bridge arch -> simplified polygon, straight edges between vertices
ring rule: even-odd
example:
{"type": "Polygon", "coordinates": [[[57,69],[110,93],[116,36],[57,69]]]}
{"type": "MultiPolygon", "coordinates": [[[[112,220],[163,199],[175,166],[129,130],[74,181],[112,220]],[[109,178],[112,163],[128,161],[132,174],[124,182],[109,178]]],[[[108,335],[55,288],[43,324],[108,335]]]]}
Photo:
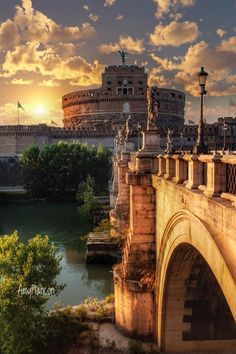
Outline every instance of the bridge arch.
{"type": "Polygon", "coordinates": [[[222,352],[235,349],[236,345],[236,327],[235,323],[236,317],[236,284],[220,251],[212,235],[205,224],[193,214],[186,210],[182,210],[172,216],[167,225],[162,236],[158,256],[157,285],[157,306],[158,310],[157,319],[158,344],[164,352],[169,352],[214,351],[222,352]]]}

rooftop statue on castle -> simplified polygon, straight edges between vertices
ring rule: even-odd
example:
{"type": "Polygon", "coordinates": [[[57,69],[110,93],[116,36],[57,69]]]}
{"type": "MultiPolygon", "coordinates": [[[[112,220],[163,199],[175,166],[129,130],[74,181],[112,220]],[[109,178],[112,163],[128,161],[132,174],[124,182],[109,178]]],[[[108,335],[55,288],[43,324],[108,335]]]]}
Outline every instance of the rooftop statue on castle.
{"type": "Polygon", "coordinates": [[[128,53],[123,50],[119,50],[119,53],[121,57],[122,61],[122,66],[125,66],[126,64],[126,57],[128,53]]]}
{"type": "Polygon", "coordinates": [[[151,89],[148,92],[148,98],[147,96],[148,102],[148,111],[147,126],[147,130],[157,130],[156,120],[157,120],[160,103],[157,97],[154,92],[153,93],[151,89]]]}

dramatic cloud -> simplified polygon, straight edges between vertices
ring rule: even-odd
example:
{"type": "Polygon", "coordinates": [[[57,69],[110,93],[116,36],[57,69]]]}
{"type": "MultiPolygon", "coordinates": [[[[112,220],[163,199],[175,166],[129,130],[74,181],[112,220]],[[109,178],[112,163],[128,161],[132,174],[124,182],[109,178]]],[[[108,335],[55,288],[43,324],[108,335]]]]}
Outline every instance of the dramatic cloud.
{"type": "Polygon", "coordinates": [[[236,36],[232,36],[225,40],[222,40],[222,41],[219,48],[221,51],[234,52],[236,52],[236,36]]]}
{"type": "Polygon", "coordinates": [[[34,81],[32,80],[27,80],[14,78],[11,82],[11,84],[16,85],[29,85],[34,81]]]}
{"type": "MultiPolygon", "coordinates": [[[[173,60],[166,58],[162,58],[158,56],[153,53],[151,53],[151,57],[154,61],[160,65],[159,68],[160,72],[164,69],[166,71],[172,71],[180,68],[180,65],[177,61],[177,63],[173,60]]],[[[177,59],[179,59],[178,57],[177,59]]],[[[157,71],[157,68],[156,69],[157,71]]]]}
{"type": "Polygon", "coordinates": [[[104,68],[104,66],[95,61],[92,65],[79,56],[75,56],[64,58],[59,56],[55,49],[49,48],[40,51],[40,43],[36,41],[33,42],[29,42],[24,45],[17,46],[14,51],[8,51],[6,54],[5,60],[2,66],[3,72],[2,70],[1,76],[6,77],[11,77],[20,72],[29,72],[42,75],[55,80],[74,80],[75,77],[78,85],[85,86],[96,84],[99,84],[101,79],[101,74],[104,68]]]}
{"type": "Polygon", "coordinates": [[[116,17],[117,22],[118,21],[121,21],[124,17],[124,15],[120,14],[119,13],[116,17]]]}
{"type": "Polygon", "coordinates": [[[167,87],[171,87],[172,83],[168,78],[161,74],[157,68],[154,68],[150,71],[149,76],[149,80],[148,82],[150,86],[167,87]]]}
{"type": "Polygon", "coordinates": [[[159,19],[173,12],[176,12],[179,7],[189,7],[194,5],[195,1],[196,0],[152,0],[156,3],[157,7],[156,17],[159,19]]]}
{"type": "Polygon", "coordinates": [[[177,47],[181,45],[185,44],[189,42],[193,42],[199,35],[197,23],[187,21],[183,22],[179,22],[173,21],[166,26],[160,25],[156,26],[154,32],[150,34],[150,41],[152,45],[159,46],[172,46],[177,47]]]}
{"type": "Polygon", "coordinates": [[[103,44],[99,46],[100,51],[103,53],[109,54],[113,52],[116,52],[122,49],[129,51],[129,53],[134,54],[140,54],[144,52],[145,50],[144,44],[144,40],[142,39],[134,39],[130,36],[121,36],[120,35],[118,43],[103,44]]]}
{"type": "Polygon", "coordinates": [[[22,0],[22,6],[16,6],[16,13],[13,20],[9,19],[0,24],[0,51],[14,48],[17,44],[22,44],[28,41],[32,41],[36,40],[43,44],[62,42],[71,42],[90,37],[95,35],[95,29],[88,23],[84,23],[81,27],[69,26],[61,26],[41,12],[34,10],[32,6],[32,2],[29,0],[22,0]]]}
{"type": "Polygon", "coordinates": [[[39,83],[39,85],[37,86],[44,87],[59,87],[61,86],[60,83],[55,81],[51,79],[47,80],[43,80],[43,82],[39,83]]]}
{"type": "Polygon", "coordinates": [[[104,6],[107,7],[108,6],[109,7],[114,5],[116,1],[117,0],[105,0],[104,6]]]}
{"type": "Polygon", "coordinates": [[[217,35],[222,38],[223,37],[227,34],[227,31],[224,30],[220,28],[216,30],[217,35]]]}
{"type": "Polygon", "coordinates": [[[101,17],[92,13],[89,14],[89,19],[94,22],[95,22],[101,17]]]}
{"type": "Polygon", "coordinates": [[[166,77],[170,76],[170,72],[174,72],[174,79],[172,80],[172,84],[183,86],[185,90],[195,96],[199,96],[199,90],[197,80],[197,75],[203,63],[207,63],[206,69],[209,73],[207,84],[208,95],[215,96],[224,96],[236,94],[236,76],[233,71],[235,67],[236,55],[235,47],[229,48],[229,44],[235,43],[234,42],[233,36],[226,41],[222,41],[222,43],[214,47],[203,41],[189,47],[187,51],[180,61],[170,59],[162,58],[156,55],[151,54],[152,59],[159,64],[158,68],[156,70],[156,74],[166,75],[166,77]]]}

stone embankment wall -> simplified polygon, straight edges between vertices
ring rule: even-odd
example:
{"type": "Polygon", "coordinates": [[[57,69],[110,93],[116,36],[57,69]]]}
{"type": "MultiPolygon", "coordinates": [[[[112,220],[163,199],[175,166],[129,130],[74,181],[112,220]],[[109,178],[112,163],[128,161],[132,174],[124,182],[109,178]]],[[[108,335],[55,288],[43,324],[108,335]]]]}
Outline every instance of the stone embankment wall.
{"type": "Polygon", "coordinates": [[[104,131],[69,130],[61,128],[50,127],[44,124],[35,126],[31,125],[27,126],[0,126],[0,156],[13,156],[21,153],[33,145],[37,146],[41,148],[47,144],[52,144],[60,141],[71,142],[77,142],[86,143],[90,146],[98,146],[101,144],[113,151],[114,147],[114,135],[112,132],[103,130],[104,131]]]}
{"type": "Polygon", "coordinates": [[[22,186],[23,184],[23,179],[20,164],[18,157],[14,156],[16,157],[0,157],[0,188],[3,187],[11,187],[22,186]]]}

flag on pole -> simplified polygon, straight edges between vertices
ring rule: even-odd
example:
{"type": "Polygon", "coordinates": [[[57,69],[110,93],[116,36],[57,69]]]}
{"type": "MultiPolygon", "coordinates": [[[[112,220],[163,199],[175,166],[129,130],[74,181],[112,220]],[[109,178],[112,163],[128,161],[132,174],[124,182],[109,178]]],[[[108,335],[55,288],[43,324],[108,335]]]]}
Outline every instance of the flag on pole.
{"type": "Polygon", "coordinates": [[[58,126],[57,125],[57,123],[55,121],[51,120],[51,124],[54,125],[58,126]]]}
{"type": "Polygon", "coordinates": [[[234,100],[230,99],[229,101],[229,105],[233,107],[236,107],[236,102],[234,100]]]}
{"type": "Polygon", "coordinates": [[[188,124],[196,125],[194,124],[196,123],[192,120],[188,120],[188,124]]]}
{"type": "Polygon", "coordinates": [[[17,105],[18,109],[23,109],[21,110],[25,111],[23,107],[19,101],[18,100],[18,104],[17,105]]]}

